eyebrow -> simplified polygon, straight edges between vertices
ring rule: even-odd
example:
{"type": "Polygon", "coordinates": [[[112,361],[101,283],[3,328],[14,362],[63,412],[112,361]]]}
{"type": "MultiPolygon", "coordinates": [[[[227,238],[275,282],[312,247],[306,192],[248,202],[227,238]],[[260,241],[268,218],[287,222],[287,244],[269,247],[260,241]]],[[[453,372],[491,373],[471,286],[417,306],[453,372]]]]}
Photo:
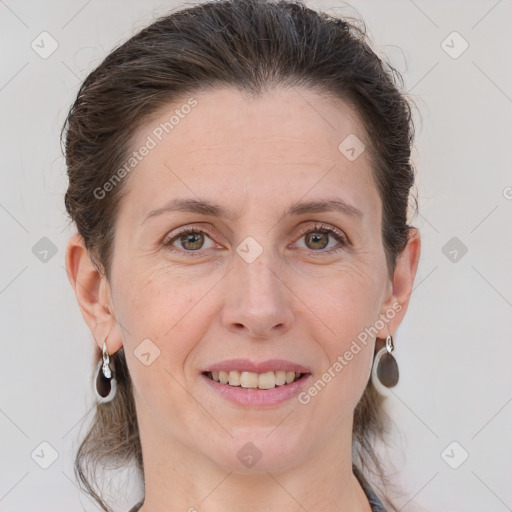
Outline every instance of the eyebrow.
{"type": "MultiPolygon", "coordinates": [[[[203,200],[191,198],[175,199],[170,201],[162,207],[151,211],[145,216],[142,222],[143,223],[148,219],[169,212],[177,211],[180,212],[188,212],[228,219],[233,220],[240,216],[240,212],[228,210],[223,206],[203,200]]],[[[281,217],[281,219],[287,216],[297,216],[312,213],[330,212],[335,211],[351,217],[359,218],[363,218],[363,212],[340,198],[335,199],[310,201],[306,202],[298,202],[291,204],[281,217]]]]}

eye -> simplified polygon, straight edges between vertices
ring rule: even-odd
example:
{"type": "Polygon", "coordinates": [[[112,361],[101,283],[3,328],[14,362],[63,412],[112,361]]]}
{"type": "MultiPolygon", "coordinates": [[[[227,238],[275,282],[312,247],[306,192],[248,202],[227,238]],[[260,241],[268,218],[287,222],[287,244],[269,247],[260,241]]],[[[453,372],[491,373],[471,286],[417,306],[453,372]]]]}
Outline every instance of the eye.
{"type": "MultiPolygon", "coordinates": [[[[173,252],[181,252],[190,255],[194,253],[200,253],[202,249],[212,249],[219,246],[208,235],[210,231],[205,228],[201,229],[195,228],[183,228],[176,233],[172,233],[166,236],[161,244],[173,252]],[[210,240],[210,244],[205,245],[206,240],[210,240]]],[[[302,230],[301,237],[305,238],[306,248],[314,252],[329,253],[339,251],[349,244],[347,237],[342,231],[324,224],[315,224],[313,228],[309,227],[302,230]],[[327,250],[322,250],[329,246],[329,236],[337,240],[340,247],[332,249],[332,247],[327,250]]]]}
{"type": "Polygon", "coordinates": [[[302,237],[304,237],[306,248],[314,251],[315,252],[336,252],[348,245],[348,241],[344,233],[337,229],[323,224],[315,224],[314,228],[306,228],[302,233],[302,237]],[[329,244],[329,236],[330,236],[337,240],[340,246],[336,249],[329,248],[328,250],[323,251],[329,244]]]}
{"type": "Polygon", "coordinates": [[[174,252],[179,252],[179,250],[190,253],[195,252],[199,252],[200,249],[210,249],[215,247],[216,245],[207,234],[207,230],[201,229],[185,228],[174,234],[169,235],[162,240],[162,245],[167,247],[174,252]],[[205,247],[205,240],[210,239],[211,244],[205,247]],[[181,247],[176,247],[175,243],[181,244],[181,247]]]}

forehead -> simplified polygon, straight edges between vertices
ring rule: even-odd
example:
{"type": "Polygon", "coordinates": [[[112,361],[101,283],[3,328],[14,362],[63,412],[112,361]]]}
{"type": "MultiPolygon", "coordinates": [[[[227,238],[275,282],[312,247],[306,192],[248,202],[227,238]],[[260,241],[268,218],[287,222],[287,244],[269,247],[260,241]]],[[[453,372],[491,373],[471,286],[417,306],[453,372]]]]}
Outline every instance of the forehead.
{"type": "Polygon", "coordinates": [[[218,201],[222,198],[230,200],[228,206],[235,210],[254,198],[275,198],[270,202],[281,209],[281,202],[295,202],[306,194],[311,201],[330,192],[330,197],[341,191],[346,201],[372,208],[378,196],[371,174],[369,151],[365,150],[355,159],[347,158],[345,141],[358,144],[357,151],[370,146],[363,125],[354,110],[346,102],[306,89],[293,88],[273,90],[259,97],[250,96],[237,90],[227,88],[203,91],[162,108],[136,133],[132,147],[135,152],[145,145],[152,147],[129,175],[123,209],[130,209],[135,221],[150,210],[174,197],[199,197],[218,201]]]}

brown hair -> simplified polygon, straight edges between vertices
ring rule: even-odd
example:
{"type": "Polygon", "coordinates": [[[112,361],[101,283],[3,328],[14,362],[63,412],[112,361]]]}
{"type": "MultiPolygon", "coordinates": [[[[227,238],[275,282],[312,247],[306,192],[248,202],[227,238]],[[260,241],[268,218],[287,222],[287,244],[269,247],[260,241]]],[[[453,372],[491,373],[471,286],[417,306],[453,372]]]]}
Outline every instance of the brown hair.
{"type": "MultiPolygon", "coordinates": [[[[136,131],[164,106],[204,90],[226,86],[258,96],[273,88],[303,86],[345,101],[359,114],[369,137],[373,174],[383,205],[382,235],[389,273],[393,273],[397,258],[406,246],[410,227],[407,223],[410,190],[414,183],[414,170],[410,160],[414,131],[410,105],[404,93],[402,77],[394,68],[380,59],[368,45],[364,23],[311,10],[299,1],[273,0],[215,0],[177,11],[158,19],[109,54],[84,81],[64,123],[61,138],[66,129],[65,152],[69,181],[65,199],[67,212],[77,228],[98,271],[110,278],[117,211],[126,186],[125,179],[112,189],[107,200],[99,199],[94,192],[108,182],[127,160],[136,131]]],[[[112,402],[96,405],[93,422],[76,455],[75,474],[85,489],[106,512],[111,510],[90,483],[97,484],[94,470],[90,479],[86,470],[114,460],[118,467],[133,460],[143,477],[143,462],[131,382],[122,348],[110,358],[117,377],[117,394],[112,402]]],[[[387,417],[382,402],[370,379],[354,412],[353,443],[354,462],[362,469],[376,473],[386,489],[390,484],[373,449],[373,441],[384,438],[387,417]]],[[[379,490],[383,500],[393,510],[397,509],[386,493],[379,490]]],[[[98,348],[96,361],[102,354],[98,348]]]]}

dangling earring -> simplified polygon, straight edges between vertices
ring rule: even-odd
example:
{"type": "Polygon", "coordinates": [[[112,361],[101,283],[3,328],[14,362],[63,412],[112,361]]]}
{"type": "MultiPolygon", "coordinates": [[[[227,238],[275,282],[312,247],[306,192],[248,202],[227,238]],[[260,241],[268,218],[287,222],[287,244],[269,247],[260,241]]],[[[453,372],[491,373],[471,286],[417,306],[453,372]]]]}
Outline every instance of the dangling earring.
{"type": "Polygon", "coordinates": [[[97,398],[100,403],[110,402],[115,397],[117,389],[117,382],[115,378],[113,369],[110,366],[110,357],[107,350],[106,341],[104,341],[102,353],[102,360],[100,359],[96,367],[97,379],[96,377],[95,389],[97,398]]]}
{"type": "Polygon", "coordinates": [[[390,388],[395,386],[399,379],[398,365],[395,359],[391,353],[394,349],[392,335],[387,335],[385,347],[379,350],[375,356],[372,369],[372,374],[371,376],[374,386],[379,390],[380,385],[390,388]]]}

